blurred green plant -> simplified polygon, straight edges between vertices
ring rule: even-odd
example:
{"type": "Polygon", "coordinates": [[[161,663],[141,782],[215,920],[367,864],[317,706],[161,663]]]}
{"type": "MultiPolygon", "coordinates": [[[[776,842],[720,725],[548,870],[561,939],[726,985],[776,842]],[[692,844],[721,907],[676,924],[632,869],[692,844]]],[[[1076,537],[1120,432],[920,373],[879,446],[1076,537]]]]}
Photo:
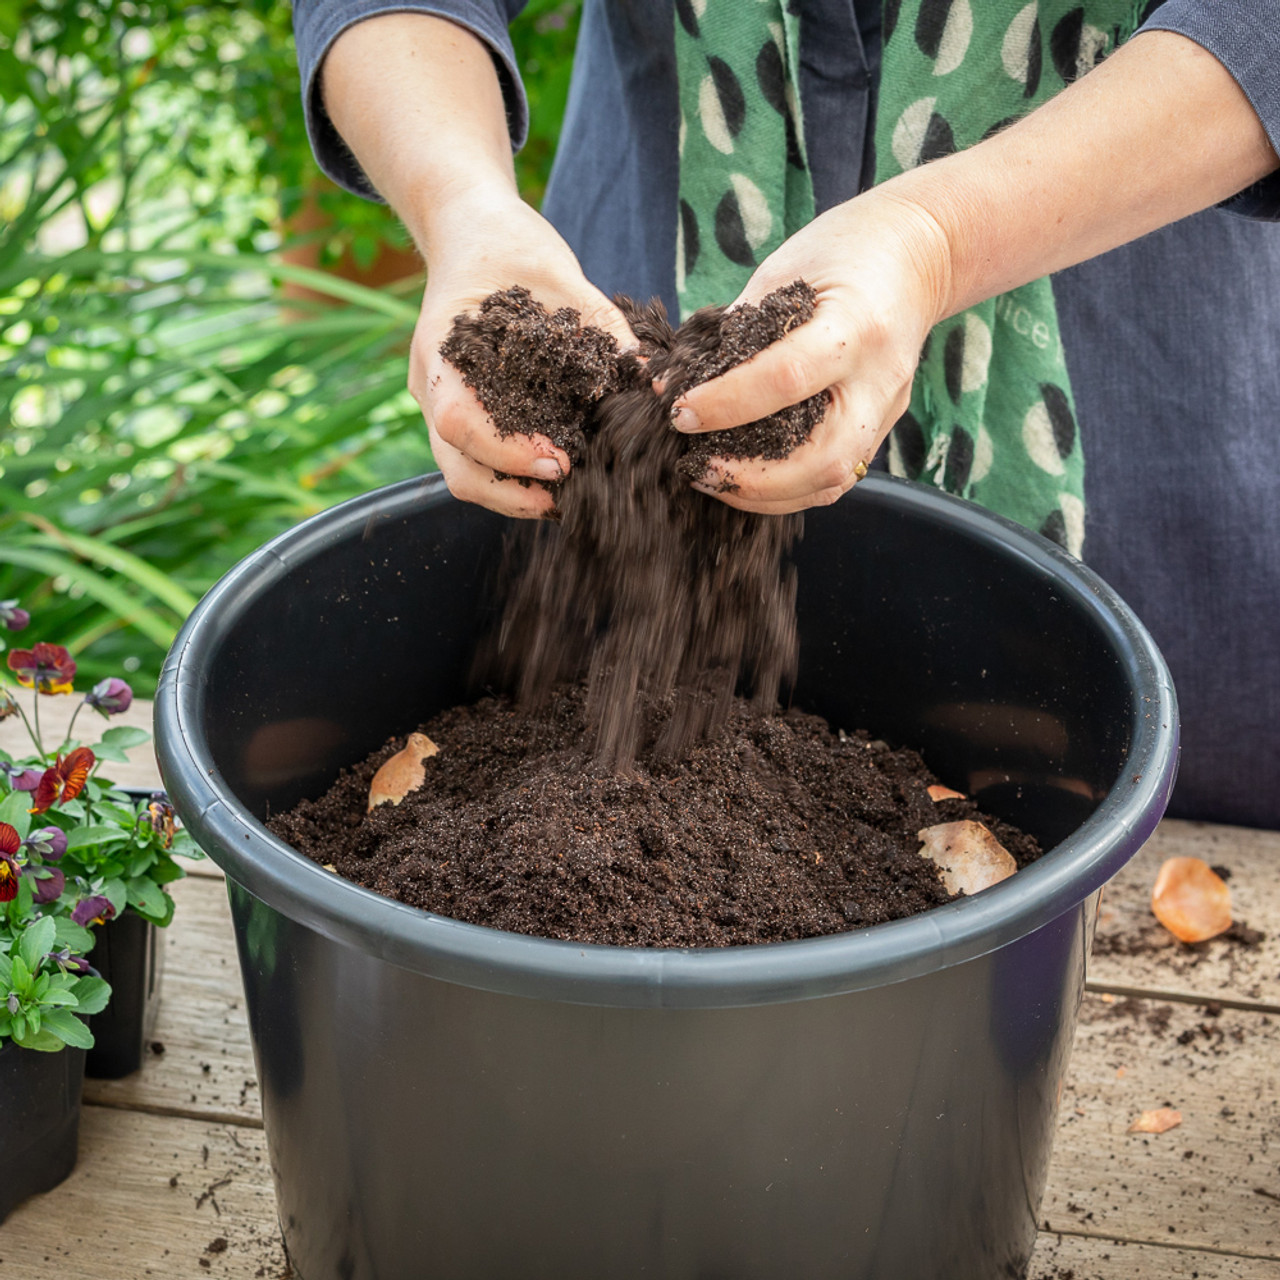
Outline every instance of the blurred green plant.
{"type": "MultiPolygon", "coordinates": [[[[420,281],[377,291],[279,260],[290,222],[319,175],[305,138],[287,4],[272,0],[217,5],[183,0],[0,0],[0,598],[22,597],[78,658],[90,679],[125,669],[144,692],[193,600],[238,559],[293,522],[375,485],[425,471],[433,465],[418,410],[403,385],[420,281]],[[285,283],[314,290],[327,304],[281,299],[285,283]]],[[[562,116],[580,0],[534,0],[513,29],[536,124],[517,168],[526,199],[540,200],[562,116]]],[[[404,236],[386,208],[336,190],[319,196],[327,221],[319,261],[367,263],[404,236]]]]}

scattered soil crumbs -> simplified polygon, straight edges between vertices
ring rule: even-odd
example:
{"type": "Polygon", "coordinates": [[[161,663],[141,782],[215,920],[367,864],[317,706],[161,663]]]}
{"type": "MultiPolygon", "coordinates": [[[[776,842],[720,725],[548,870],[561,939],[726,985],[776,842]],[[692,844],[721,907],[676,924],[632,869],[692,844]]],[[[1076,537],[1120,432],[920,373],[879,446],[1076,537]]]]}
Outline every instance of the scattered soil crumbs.
{"type": "Polygon", "coordinates": [[[1100,1000],[1090,999],[1081,1008],[1080,1021],[1083,1025],[1106,1024],[1111,1025],[1116,1043],[1126,1041],[1130,1029],[1148,1032],[1155,1043],[1170,1043],[1193,1050],[1195,1054],[1219,1057],[1232,1052],[1233,1046],[1244,1044],[1246,1033],[1242,1021],[1223,1018],[1224,1007],[1219,1001],[1207,1001],[1200,1005],[1174,1007],[1167,1003],[1154,1003],[1144,998],[1109,998],[1103,995],[1100,1000]],[[1202,1016],[1200,1021],[1192,1021],[1189,1010],[1202,1016]]]}
{"type": "MultiPolygon", "coordinates": [[[[831,732],[820,718],[795,712],[766,716],[737,699],[722,734],[689,750],[683,758],[618,774],[593,762],[584,750],[585,694],[563,687],[537,713],[496,698],[443,712],[420,728],[441,747],[426,763],[426,783],[399,803],[364,812],[373,771],[404,742],[399,738],[341,777],[328,794],[270,821],[274,833],[323,865],[389,897],[460,920],[551,938],[624,945],[701,947],[783,940],[829,934],[906,916],[950,900],[931,865],[917,855],[919,828],[971,816],[987,823],[1022,866],[1039,853],[1033,841],[961,800],[930,801],[925,788],[935,781],[914,752],[831,732]]],[[[652,716],[660,734],[664,709],[652,716]]]]}
{"type": "Polygon", "coordinates": [[[1240,948],[1245,951],[1257,950],[1267,939],[1266,933],[1251,927],[1246,922],[1237,920],[1222,934],[1201,943],[1182,943],[1155,921],[1141,916],[1139,926],[1128,932],[1097,932],[1092,951],[1093,956],[1112,956],[1129,958],[1156,955],[1176,973],[1184,973],[1196,967],[1201,961],[1220,953],[1224,947],[1240,948]]]}

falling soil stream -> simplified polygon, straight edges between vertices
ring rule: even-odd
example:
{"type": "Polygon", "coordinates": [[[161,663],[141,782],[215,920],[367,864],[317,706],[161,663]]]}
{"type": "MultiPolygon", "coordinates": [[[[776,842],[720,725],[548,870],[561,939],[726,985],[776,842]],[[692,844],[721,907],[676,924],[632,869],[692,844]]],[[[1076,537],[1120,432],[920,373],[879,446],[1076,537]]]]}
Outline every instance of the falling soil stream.
{"type": "Polygon", "coordinates": [[[673,331],[658,303],[643,307],[618,299],[641,344],[631,353],[566,309],[551,315],[518,286],[487,298],[476,315],[459,317],[442,349],[505,435],[537,428],[570,454],[573,470],[555,492],[557,519],[524,526],[510,538],[502,624],[477,656],[477,684],[508,693],[449,709],[416,726],[440,747],[424,764],[425,782],[401,801],[365,811],[371,776],[406,740],[402,735],[343,773],[328,793],[270,821],[275,834],[337,873],[401,901],[465,921],[543,937],[640,946],[719,946],[825,935],[907,916],[951,900],[934,865],[919,856],[919,829],[968,817],[985,823],[1021,866],[1039,854],[1035,841],[958,798],[931,800],[927,788],[936,781],[917,754],[779,706],[796,666],[795,576],[786,554],[802,530],[802,517],[745,514],[689,487],[711,458],[782,458],[804,443],[827,409],[825,393],[736,431],[689,437],[670,428],[671,404],[684,390],[739,364],[812,316],[816,295],[798,280],[752,307],[704,310],[673,331]]]}

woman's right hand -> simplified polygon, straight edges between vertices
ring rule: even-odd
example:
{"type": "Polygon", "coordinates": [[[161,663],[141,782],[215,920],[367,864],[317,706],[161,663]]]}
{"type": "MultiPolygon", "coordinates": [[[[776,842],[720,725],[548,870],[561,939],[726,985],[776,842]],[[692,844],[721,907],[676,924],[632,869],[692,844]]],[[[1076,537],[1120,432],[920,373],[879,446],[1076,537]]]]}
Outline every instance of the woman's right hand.
{"type": "Polygon", "coordinates": [[[613,333],[621,350],[636,346],[636,338],[618,308],[585,278],[575,256],[553,227],[507,187],[486,192],[468,191],[462,199],[435,214],[429,241],[428,281],[411,348],[408,385],[426,420],[434,456],[453,495],[512,517],[544,518],[554,511],[554,498],[543,482],[556,482],[568,475],[570,458],[530,421],[527,432],[502,437],[458,370],[439,353],[457,315],[476,312],[487,295],[519,283],[550,311],[570,306],[581,314],[581,323],[613,333]]]}
{"type": "Polygon", "coordinates": [[[410,352],[409,389],[424,412],[436,461],[454,495],[511,516],[540,517],[553,512],[553,495],[539,481],[556,481],[568,473],[569,459],[531,422],[526,432],[502,438],[458,371],[438,353],[457,315],[474,311],[488,294],[522,284],[549,310],[572,306],[587,324],[612,332],[624,349],[637,342],[618,309],[584,277],[577,259],[556,231],[518,196],[504,99],[489,47],[468,29],[431,14],[395,11],[376,14],[345,29],[327,54],[322,69],[322,95],[331,120],[372,183],[402,218],[427,261],[427,285],[410,352]],[[526,479],[497,479],[495,472],[526,479]]]}

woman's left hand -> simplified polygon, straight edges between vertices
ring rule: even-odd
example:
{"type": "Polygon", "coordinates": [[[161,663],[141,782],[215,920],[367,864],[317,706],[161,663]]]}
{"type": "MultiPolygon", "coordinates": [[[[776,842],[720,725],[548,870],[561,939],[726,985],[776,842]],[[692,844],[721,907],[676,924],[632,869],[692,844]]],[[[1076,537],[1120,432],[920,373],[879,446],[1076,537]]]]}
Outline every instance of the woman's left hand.
{"type": "Polygon", "coordinates": [[[926,334],[945,314],[949,292],[949,249],[942,227],[918,205],[877,188],[823,214],[784,243],[755,272],[737,303],[754,302],[801,277],[818,295],[813,318],[740,366],[691,390],[675,404],[674,426],[685,432],[718,431],[744,425],[825,390],[829,392],[829,408],[807,442],[779,461],[716,458],[695,487],[737,508],[764,514],[782,514],[833,502],[851,488],[909,402],[912,379],[926,334]]]}

